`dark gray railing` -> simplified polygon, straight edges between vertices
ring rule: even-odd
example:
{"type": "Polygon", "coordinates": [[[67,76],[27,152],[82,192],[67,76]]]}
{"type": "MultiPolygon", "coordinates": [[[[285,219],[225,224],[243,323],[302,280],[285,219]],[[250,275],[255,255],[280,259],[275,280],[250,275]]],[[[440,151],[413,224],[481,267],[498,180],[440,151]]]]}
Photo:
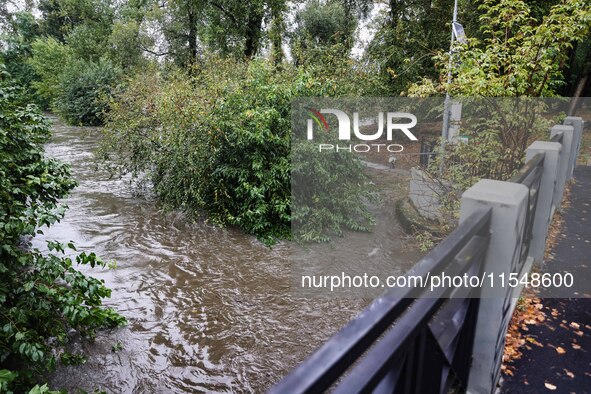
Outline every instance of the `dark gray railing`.
{"type": "MultiPolygon", "coordinates": [[[[382,392],[395,393],[445,393],[451,389],[476,393],[492,393],[497,385],[506,329],[522,288],[503,289],[500,298],[497,289],[466,287],[441,287],[434,290],[419,287],[391,288],[378,298],[272,389],[270,393],[316,393],[329,389],[338,393],[382,392]]],[[[445,273],[450,276],[467,274],[480,276],[485,273],[528,273],[534,261],[542,261],[549,223],[555,210],[560,206],[565,183],[571,178],[583,126],[581,118],[568,117],[563,125],[551,128],[551,140],[546,142],[536,141],[527,150],[525,166],[508,182],[482,180],[462,194],[460,225],[414,266],[406,275],[424,278],[445,273]]]]}
{"type": "Polygon", "coordinates": [[[523,243],[524,246],[521,251],[520,265],[524,264],[529,254],[529,248],[533,234],[533,230],[535,215],[543,170],[545,156],[545,152],[538,152],[529,160],[525,164],[518,173],[508,181],[511,182],[525,185],[529,189],[528,202],[528,207],[525,220],[523,243]]]}

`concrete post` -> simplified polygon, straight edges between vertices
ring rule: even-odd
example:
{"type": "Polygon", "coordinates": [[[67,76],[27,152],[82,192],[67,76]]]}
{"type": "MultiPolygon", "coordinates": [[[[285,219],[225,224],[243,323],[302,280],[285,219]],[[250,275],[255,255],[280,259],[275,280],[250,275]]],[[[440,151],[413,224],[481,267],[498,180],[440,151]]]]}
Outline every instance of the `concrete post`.
{"type": "MultiPolygon", "coordinates": [[[[576,165],[576,161],[579,153],[582,134],[584,126],[584,120],[580,117],[569,116],[564,119],[563,124],[573,126],[574,130],[573,147],[573,154],[571,158],[571,166],[573,170],[576,165]]],[[[571,179],[573,176],[572,171],[570,177],[571,179]]]]}
{"type": "Polygon", "coordinates": [[[552,205],[559,164],[560,153],[562,148],[560,143],[544,141],[536,141],[528,147],[526,154],[526,162],[538,153],[544,153],[543,171],[541,176],[533,225],[532,234],[532,239],[530,244],[529,255],[533,257],[535,263],[539,263],[543,262],[547,234],[553,213],[552,205]]]}
{"type": "Polygon", "coordinates": [[[554,196],[554,205],[557,209],[560,207],[565,186],[566,181],[570,179],[570,175],[572,171],[571,166],[571,159],[573,138],[574,130],[573,126],[555,125],[550,130],[550,138],[554,137],[557,134],[563,134],[562,147],[560,155],[559,169],[557,175],[557,181],[554,196]]]}
{"type": "Polygon", "coordinates": [[[491,287],[488,280],[482,289],[480,305],[477,318],[472,363],[468,384],[468,392],[476,394],[492,393],[497,385],[505,340],[505,335],[512,313],[511,289],[500,287],[499,274],[504,273],[506,278],[512,272],[520,272],[519,261],[523,244],[524,230],[529,192],[528,188],[521,184],[491,180],[481,180],[462,194],[460,223],[475,211],[492,207],[492,214],[490,227],[491,237],[483,268],[487,277],[491,274],[496,281],[491,287]]]}

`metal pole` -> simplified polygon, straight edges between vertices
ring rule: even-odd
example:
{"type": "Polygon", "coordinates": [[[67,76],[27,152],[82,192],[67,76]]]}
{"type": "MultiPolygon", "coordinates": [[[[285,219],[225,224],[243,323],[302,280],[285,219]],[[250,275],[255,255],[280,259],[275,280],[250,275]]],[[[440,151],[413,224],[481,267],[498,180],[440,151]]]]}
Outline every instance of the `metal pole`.
{"type": "MultiPolygon", "coordinates": [[[[450,102],[449,85],[452,79],[452,74],[451,70],[453,65],[452,61],[453,51],[453,47],[455,39],[453,27],[453,24],[457,22],[457,16],[458,0],[455,0],[452,21],[451,38],[450,42],[449,59],[447,81],[446,94],[444,104],[443,120],[442,135],[443,142],[442,143],[442,150],[444,150],[449,137],[450,108],[450,102]]],[[[444,167],[443,153],[442,151],[439,170],[441,175],[443,173],[444,167]]]]}
{"type": "MultiPolygon", "coordinates": [[[[454,5],[452,24],[451,40],[450,44],[447,82],[448,86],[452,80],[452,74],[451,70],[453,65],[452,61],[453,51],[453,46],[455,41],[455,37],[453,29],[453,24],[457,22],[457,12],[458,0],[455,0],[454,5]]],[[[450,104],[450,97],[449,92],[447,87],[446,89],[446,94],[444,106],[442,136],[446,142],[447,141],[449,132],[450,104]]]]}

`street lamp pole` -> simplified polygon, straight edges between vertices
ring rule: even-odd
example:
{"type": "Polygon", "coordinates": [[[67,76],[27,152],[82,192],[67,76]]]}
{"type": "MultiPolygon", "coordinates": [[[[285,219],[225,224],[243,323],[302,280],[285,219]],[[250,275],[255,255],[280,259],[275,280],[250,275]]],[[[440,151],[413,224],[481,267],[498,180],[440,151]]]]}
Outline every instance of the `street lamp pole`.
{"type": "Polygon", "coordinates": [[[449,56],[449,60],[447,80],[446,94],[444,104],[442,135],[445,144],[449,137],[450,110],[450,102],[449,85],[452,79],[452,73],[451,71],[453,63],[452,64],[453,49],[456,34],[454,28],[457,22],[457,16],[458,0],[455,0],[454,5],[452,24],[451,40],[450,45],[449,56]]]}

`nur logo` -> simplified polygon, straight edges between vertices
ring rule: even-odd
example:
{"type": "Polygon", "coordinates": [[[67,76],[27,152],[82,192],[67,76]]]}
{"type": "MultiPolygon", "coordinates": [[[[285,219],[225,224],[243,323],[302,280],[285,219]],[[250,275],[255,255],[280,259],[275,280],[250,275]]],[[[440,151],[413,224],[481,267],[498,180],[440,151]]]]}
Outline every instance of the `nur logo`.
{"type": "MultiPolygon", "coordinates": [[[[415,115],[403,112],[378,112],[378,120],[377,131],[373,133],[367,134],[362,133],[360,129],[360,121],[358,112],[353,112],[352,130],[356,138],[363,141],[374,141],[380,139],[383,135],[385,125],[386,133],[386,139],[391,142],[394,131],[401,131],[410,141],[418,141],[417,137],[409,130],[417,124],[417,119],[415,115]]],[[[331,114],[337,117],[338,125],[338,140],[351,140],[351,119],[344,111],[330,108],[317,110],[312,108],[306,108],[310,117],[307,121],[307,140],[313,140],[314,136],[314,122],[320,130],[329,131],[329,125],[323,114],[331,114]]],[[[390,152],[399,152],[403,150],[402,145],[396,144],[387,145],[385,144],[359,144],[342,147],[338,145],[328,144],[319,144],[319,150],[345,150],[359,152],[366,152],[376,147],[379,152],[381,147],[385,147],[390,152]]]]}

